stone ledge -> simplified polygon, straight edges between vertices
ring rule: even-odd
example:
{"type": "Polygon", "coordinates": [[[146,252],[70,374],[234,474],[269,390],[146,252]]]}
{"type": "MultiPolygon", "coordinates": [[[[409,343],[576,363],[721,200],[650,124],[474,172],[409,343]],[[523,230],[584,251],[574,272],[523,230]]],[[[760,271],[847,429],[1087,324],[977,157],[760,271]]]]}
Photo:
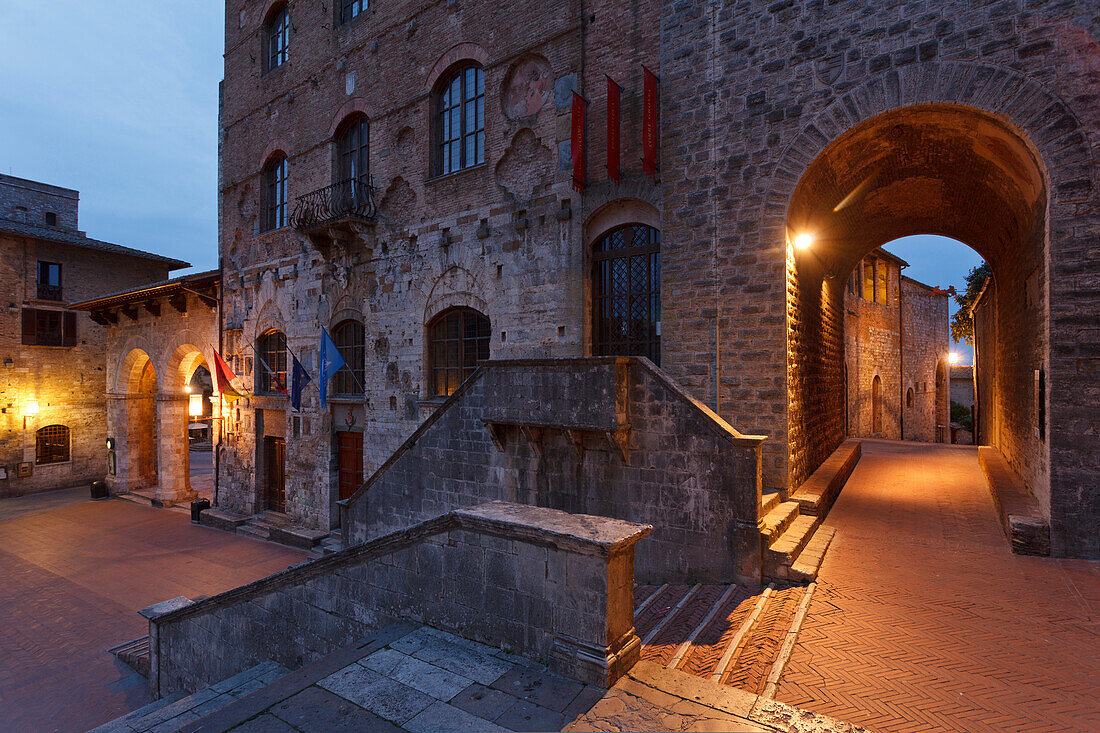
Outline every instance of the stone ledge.
{"type": "Polygon", "coordinates": [[[623,547],[631,545],[649,534],[653,526],[605,517],[569,513],[558,510],[498,501],[492,501],[471,508],[452,511],[462,527],[490,532],[533,543],[544,543],[584,554],[608,555],[623,547]]]}
{"type": "Polygon", "coordinates": [[[861,442],[856,439],[847,439],[834,451],[808,479],[793,492],[790,499],[798,502],[803,513],[816,515],[823,518],[828,512],[861,457],[861,442]]]}
{"type": "Polygon", "coordinates": [[[1036,500],[996,448],[988,446],[979,446],[978,451],[979,463],[984,474],[1004,531],[1014,554],[1050,556],[1050,530],[1049,521],[1042,517],[1036,500]]]}

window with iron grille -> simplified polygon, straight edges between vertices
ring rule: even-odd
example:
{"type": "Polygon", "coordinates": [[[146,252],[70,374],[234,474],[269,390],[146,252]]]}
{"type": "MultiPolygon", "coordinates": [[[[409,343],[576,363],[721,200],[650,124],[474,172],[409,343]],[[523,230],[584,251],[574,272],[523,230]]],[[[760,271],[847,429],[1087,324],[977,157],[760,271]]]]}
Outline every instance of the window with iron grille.
{"type": "Polygon", "coordinates": [[[339,20],[340,23],[345,23],[353,19],[369,7],[369,0],[339,0],[339,7],[340,11],[339,20]]]}
{"type": "Polygon", "coordinates": [[[67,347],[76,346],[78,342],[76,312],[44,309],[22,308],[22,344],[38,346],[62,346],[67,347]]]}
{"type": "Polygon", "coordinates": [[[346,363],[335,375],[335,395],[359,395],[363,394],[365,351],[364,329],[361,323],[350,319],[341,322],[334,329],[332,333],[333,340],[338,350],[346,363]]]}
{"type": "Polygon", "coordinates": [[[484,315],[470,308],[455,308],[438,315],[429,325],[429,359],[430,389],[433,396],[449,396],[475,371],[479,362],[488,359],[490,354],[490,320],[484,315]]]}
{"type": "Polygon", "coordinates": [[[61,425],[50,425],[39,429],[36,433],[36,464],[41,465],[55,463],[66,462],[70,460],[70,432],[68,427],[61,425]]]}
{"type": "Polygon", "coordinates": [[[287,205],[288,163],[285,157],[280,156],[269,162],[265,168],[264,173],[265,206],[264,231],[270,231],[287,225],[287,205]]]}
{"type": "Polygon", "coordinates": [[[266,53],[266,62],[265,71],[272,71],[288,61],[289,39],[289,9],[284,5],[271,15],[265,29],[266,53]]]}
{"type": "Polygon", "coordinates": [[[365,116],[359,115],[344,124],[337,141],[337,183],[340,184],[338,194],[346,198],[347,210],[353,210],[366,203],[369,167],[369,122],[365,116]]]}
{"type": "Polygon", "coordinates": [[[594,269],[593,305],[594,309],[595,352],[599,355],[626,355],[645,356],[660,365],[661,296],[660,291],[660,232],[643,224],[630,224],[611,231],[598,240],[593,253],[594,269]]]}
{"type": "Polygon", "coordinates": [[[437,174],[442,175],[483,163],[485,159],[484,100],[484,71],[478,66],[469,64],[445,78],[442,84],[438,87],[436,129],[437,148],[435,168],[437,174]]]}
{"type": "Polygon", "coordinates": [[[272,394],[281,393],[286,389],[287,379],[287,354],[286,339],[284,333],[278,330],[272,329],[261,335],[258,341],[257,352],[258,356],[262,361],[257,370],[257,393],[264,394],[272,394]]]}
{"type": "Polygon", "coordinates": [[[37,298],[44,300],[62,301],[61,277],[61,265],[58,263],[38,261],[37,298]]]}

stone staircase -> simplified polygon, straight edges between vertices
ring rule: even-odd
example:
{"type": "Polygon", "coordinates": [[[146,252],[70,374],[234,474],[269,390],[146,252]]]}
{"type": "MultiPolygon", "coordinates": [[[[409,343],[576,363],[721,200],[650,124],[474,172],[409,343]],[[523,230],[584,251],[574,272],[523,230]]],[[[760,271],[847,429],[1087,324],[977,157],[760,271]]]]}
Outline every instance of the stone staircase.
{"type": "Polygon", "coordinates": [[[250,516],[240,515],[213,508],[201,512],[201,524],[225,531],[232,532],[257,539],[267,540],[294,547],[311,550],[319,545],[333,533],[308,529],[292,524],[285,515],[269,511],[250,516]]]}
{"type": "Polygon", "coordinates": [[[144,677],[148,679],[150,671],[150,637],[146,635],[133,640],[108,649],[107,651],[129,666],[144,677]]]}
{"type": "Polygon", "coordinates": [[[93,729],[91,733],[145,733],[153,731],[166,733],[179,730],[207,715],[228,706],[246,695],[267,686],[290,672],[287,668],[272,661],[267,661],[189,695],[183,692],[170,694],[130,713],[93,729]]]}
{"type": "Polygon", "coordinates": [[[778,581],[811,582],[816,579],[826,551],[835,534],[835,530],[830,528],[820,528],[821,516],[803,513],[800,501],[783,501],[779,493],[764,494],[762,508],[764,526],[762,530],[766,547],[763,560],[763,574],[765,578],[778,581]]]}
{"type": "Polygon", "coordinates": [[[788,585],[781,587],[774,583],[761,590],[734,585],[641,585],[635,587],[635,627],[643,643],[641,659],[703,679],[772,698],[817,585],[788,585]]]}

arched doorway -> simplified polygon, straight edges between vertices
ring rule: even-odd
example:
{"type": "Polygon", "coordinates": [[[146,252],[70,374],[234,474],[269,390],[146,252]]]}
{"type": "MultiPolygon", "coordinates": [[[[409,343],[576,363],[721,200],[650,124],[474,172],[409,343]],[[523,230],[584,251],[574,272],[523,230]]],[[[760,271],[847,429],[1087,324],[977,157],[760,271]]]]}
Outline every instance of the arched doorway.
{"type": "Polygon", "coordinates": [[[632,223],[616,227],[598,238],[593,247],[593,318],[594,352],[598,355],[622,355],[645,356],[660,366],[661,297],[660,288],[660,231],[646,224],[632,223]]]}
{"type": "MultiPolygon", "coordinates": [[[[192,467],[191,434],[193,425],[211,425],[208,437],[212,442],[216,428],[213,409],[214,393],[207,360],[201,348],[188,342],[178,343],[189,336],[184,333],[177,341],[178,346],[167,355],[164,371],[165,377],[158,400],[160,478],[156,502],[167,505],[181,503],[195,498],[198,494],[192,484],[192,467]]],[[[205,497],[211,498],[213,485],[212,468],[200,472],[205,497]]],[[[212,450],[201,451],[193,458],[205,470],[207,463],[212,463],[212,450]]]]}
{"type": "Polygon", "coordinates": [[[883,417],[882,413],[883,407],[882,402],[883,400],[881,376],[875,375],[872,382],[872,431],[876,436],[882,434],[883,430],[883,417]]]}
{"type": "MultiPolygon", "coordinates": [[[[1049,449],[1032,428],[1038,414],[1031,375],[1049,361],[1049,314],[1047,302],[1047,189],[1044,172],[1029,140],[1001,119],[980,110],[950,103],[907,106],[877,115],[840,134],[808,164],[791,197],[787,218],[789,426],[792,484],[801,483],[829,454],[845,435],[844,379],[843,290],[857,263],[886,242],[913,234],[939,234],[971,245],[991,266],[998,288],[991,310],[996,326],[994,385],[997,402],[983,408],[995,411],[1001,450],[1040,500],[1049,506],[1049,449]]],[[[937,424],[947,425],[946,393],[944,405],[935,407],[937,424]]],[[[901,393],[886,396],[900,404],[901,393]]]]}
{"type": "Polygon", "coordinates": [[[159,485],[157,400],[158,389],[157,376],[153,362],[145,351],[135,348],[126,355],[119,371],[116,392],[118,399],[112,401],[112,409],[122,408],[113,423],[122,427],[118,434],[111,436],[115,474],[107,477],[114,493],[140,492],[152,497],[159,485]]]}

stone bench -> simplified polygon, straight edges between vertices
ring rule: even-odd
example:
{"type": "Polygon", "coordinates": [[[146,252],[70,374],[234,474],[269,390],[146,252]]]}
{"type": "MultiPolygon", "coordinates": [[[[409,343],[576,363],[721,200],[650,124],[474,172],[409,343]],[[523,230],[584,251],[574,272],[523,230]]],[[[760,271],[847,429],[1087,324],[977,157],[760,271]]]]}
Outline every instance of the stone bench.
{"type": "Polygon", "coordinates": [[[798,502],[802,513],[815,515],[823,518],[828,512],[861,457],[861,441],[854,439],[847,439],[830,455],[808,479],[794,491],[789,500],[798,502]]]}
{"type": "Polygon", "coordinates": [[[1015,554],[1048,556],[1050,552],[1050,533],[1049,520],[1043,517],[1036,500],[996,447],[982,446],[978,450],[979,462],[985,476],[1004,531],[1015,554]]]}

